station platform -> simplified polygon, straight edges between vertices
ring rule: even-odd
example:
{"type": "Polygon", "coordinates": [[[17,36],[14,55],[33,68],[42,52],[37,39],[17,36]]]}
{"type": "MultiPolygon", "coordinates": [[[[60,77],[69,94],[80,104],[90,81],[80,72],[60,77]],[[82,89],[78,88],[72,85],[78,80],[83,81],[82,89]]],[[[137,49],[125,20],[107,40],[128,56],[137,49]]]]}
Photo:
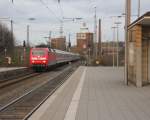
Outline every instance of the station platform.
{"type": "Polygon", "coordinates": [[[25,69],[27,67],[0,67],[0,72],[1,72],[11,71],[21,69],[25,69]]]}
{"type": "Polygon", "coordinates": [[[26,67],[0,67],[0,81],[11,79],[18,77],[16,76],[21,76],[26,74],[29,73],[33,72],[26,67]]]}
{"type": "Polygon", "coordinates": [[[56,92],[50,97],[48,99],[28,120],[150,120],[150,87],[148,86],[141,88],[137,88],[131,85],[126,86],[124,80],[124,68],[98,67],[85,67],[81,66],[74,73],[56,92]]]}

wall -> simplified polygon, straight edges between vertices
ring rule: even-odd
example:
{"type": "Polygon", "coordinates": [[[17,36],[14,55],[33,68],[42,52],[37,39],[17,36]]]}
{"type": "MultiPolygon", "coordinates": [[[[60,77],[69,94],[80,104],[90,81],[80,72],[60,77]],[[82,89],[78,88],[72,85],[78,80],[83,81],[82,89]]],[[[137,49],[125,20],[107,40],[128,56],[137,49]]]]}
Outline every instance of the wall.
{"type": "Polygon", "coordinates": [[[148,53],[148,82],[150,82],[150,40],[149,38],[149,42],[148,53]]]}
{"type": "Polygon", "coordinates": [[[143,50],[142,53],[143,51],[142,59],[143,60],[142,63],[143,74],[142,72],[143,83],[145,84],[149,83],[149,79],[150,75],[149,77],[150,69],[150,64],[149,66],[150,62],[150,48],[149,44],[150,38],[150,27],[148,26],[146,27],[145,25],[142,29],[142,34],[143,32],[142,38],[143,44],[142,45],[142,49],[143,50]]]}
{"type": "Polygon", "coordinates": [[[129,81],[135,84],[136,86],[141,87],[142,85],[142,29],[140,28],[143,28],[139,25],[134,26],[132,29],[129,30],[129,37],[128,48],[129,46],[128,53],[128,77],[129,81]]]}

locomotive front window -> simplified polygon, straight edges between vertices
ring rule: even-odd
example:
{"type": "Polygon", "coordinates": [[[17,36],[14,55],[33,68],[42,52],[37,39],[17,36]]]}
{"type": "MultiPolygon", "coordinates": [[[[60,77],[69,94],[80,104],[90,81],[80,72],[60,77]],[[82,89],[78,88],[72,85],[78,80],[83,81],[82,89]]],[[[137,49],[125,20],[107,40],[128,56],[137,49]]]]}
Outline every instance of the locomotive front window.
{"type": "Polygon", "coordinates": [[[32,53],[33,56],[44,56],[46,54],[44,50],[33,50],[32,53]]]}

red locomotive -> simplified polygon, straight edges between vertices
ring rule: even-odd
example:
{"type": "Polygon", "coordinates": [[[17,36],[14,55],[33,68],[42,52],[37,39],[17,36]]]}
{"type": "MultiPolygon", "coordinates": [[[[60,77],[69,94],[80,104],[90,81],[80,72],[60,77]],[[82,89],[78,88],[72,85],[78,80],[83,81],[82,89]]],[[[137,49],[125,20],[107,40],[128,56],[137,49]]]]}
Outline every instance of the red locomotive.
{"type": "Polygon", "coordinates": [[[30,66],[34,68],[36,70],[40,68],[45,69],[49,68],[51,66],[58,64],[65,63],[77,60],[79,59],[79,55],[74,53],[67,52],[55,49],[45,48],[32,48],[30,51],[30,66]]]}

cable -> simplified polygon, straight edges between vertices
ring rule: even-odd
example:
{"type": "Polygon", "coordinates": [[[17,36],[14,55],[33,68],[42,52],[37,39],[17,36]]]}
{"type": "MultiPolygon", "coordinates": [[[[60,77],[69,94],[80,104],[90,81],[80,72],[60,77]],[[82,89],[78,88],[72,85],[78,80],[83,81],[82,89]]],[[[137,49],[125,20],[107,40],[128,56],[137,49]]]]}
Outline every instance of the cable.
{"type": "Polygon", "coordinates": [[[14,9],[16,13],[23,14],[24,14],[24,11],[21,10],[16,8],[16,6],[13,2],[11,5],[13,9],[14,9]]]}
{"type": "Polygon", "coordinates": [[[52,13],[59,22],[62,21],[58,16],[57,18],[57,15],[45,4],[46,3],[42,1],[44,0],[40,0],[41,4],[43,4],[44,5],[47,10],[48,8],[48,11],[52,13]]]}
{"type": "Polygon", "coordinates": [[[60,9],[60,13],[62,17],[62,20],[60,26],[60,36],[63,36],[64,30],[64,22],[63,17],[64,19],[63,10],[61,6],[60,1],[61,0],[58,0],[59,7],[60,9]]]}
{"type": "Polygon", "coordinates": [[[64,16],[63,13],[64,15],[64,13],[61,5],[60,2],[58,2],[61,14],[63,20],[64,16]]]}

